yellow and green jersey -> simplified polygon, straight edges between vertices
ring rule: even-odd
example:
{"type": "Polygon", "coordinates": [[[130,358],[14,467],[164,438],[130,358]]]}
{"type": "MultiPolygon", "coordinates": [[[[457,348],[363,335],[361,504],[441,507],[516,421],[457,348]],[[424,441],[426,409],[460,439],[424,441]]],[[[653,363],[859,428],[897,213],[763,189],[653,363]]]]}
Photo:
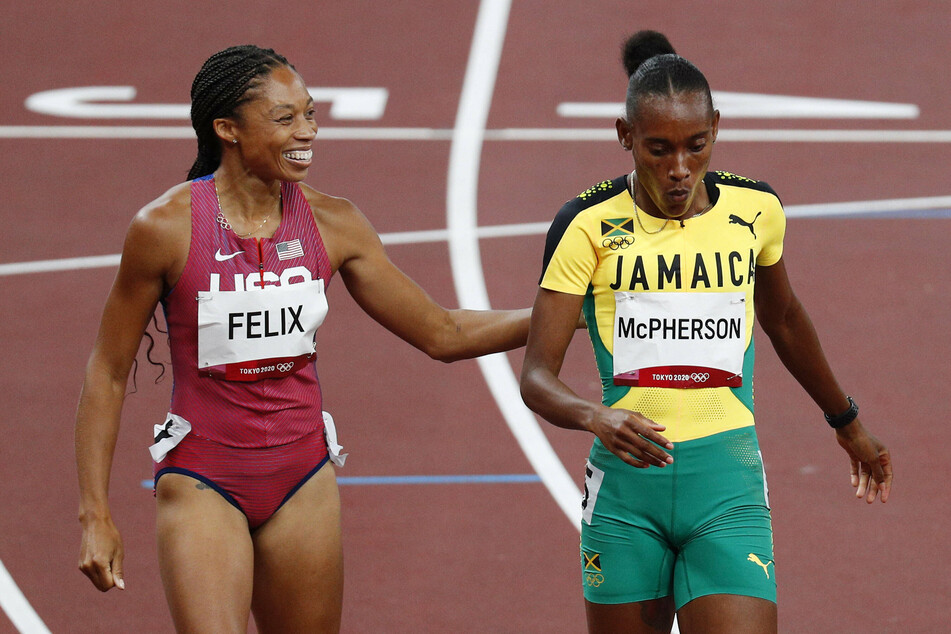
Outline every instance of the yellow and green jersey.
{"type": "Polygon", "coordinates": [[[668,427],[664,434],[673,442],[693,439],[753,424],[753,297],[756,266],[771,266],[781,259],[786,221],[779,198],[767,184],[724,172],[710,172],[703,180],[713,206],[704,214],[682,221],[665,221],[634,210],[626,176],[602,182],[562,206],[548,233],[540,285],[548,290],[584,296],[584,312],[601,377],[604,405],[634,410],[668,427]],[[683,364],[682,356],[711,357],[723,347],[735,357],[733,365],[710,363],[714,367],[733,367],[716,387],[701,387],[716,371],[697,371],[697,364],[683,364]],[[641,369],[631,372],[616,366],[615,345],[625,364],[642,359],[641,369]],[[714,312],[713,305],[723,306],[723,312],[714,312]]]}

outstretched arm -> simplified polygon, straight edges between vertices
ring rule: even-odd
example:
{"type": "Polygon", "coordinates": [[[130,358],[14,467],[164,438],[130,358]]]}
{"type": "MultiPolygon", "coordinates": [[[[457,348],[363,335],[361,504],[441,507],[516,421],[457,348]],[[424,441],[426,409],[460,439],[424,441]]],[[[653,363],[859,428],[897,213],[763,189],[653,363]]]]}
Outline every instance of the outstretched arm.
{"type": "Polygon", "coordinates": [[[328,249],[350,293],[365,312],[390,331],[435,359],[448,362],[512,349],[526,345],[531,309],[499,311],[448,310],[436,303],[426,292],[395,266],[388,257],[378,236],[364,216],[350,203],[340,198],[332,202],[334,213],[323,216],[322,231],[327,234],[328,249]]]}
{"type": "MultiPolygon", "coordinates": [[[[785,367],[824,412],[833,415],[849,410],[850,404],[831,370],[809,316],[791,288],[783,260],[769,267],[758,267],[756,271],[755,306],[757,318],[785,367]]],[[[837,441],[849,455],[851,464],[851,485],[856,488],[856,495],[872,503],[880,492],[882,502],[887,501],[892,480],[892,469],[889,452],[883,444],[865,430],[857,417],[850,423],[836,430],[837,441]]]]}
{"type": "Polygon", "coordinates": [[[567,348],[578,322],[578,317],[582,307],[583,297],[540,288],[534,305],[530,333],[521,378],[521,394],[527,406],[553,424],[563,428],[585,430],[595,434],[609,450],[625,462],[635,467],[663,466],[674,461],[662,448],[672,449],[673,445],[660,434],[664,427],[633,411],[606,407],[581,398],[558,378],[567,348]]]}

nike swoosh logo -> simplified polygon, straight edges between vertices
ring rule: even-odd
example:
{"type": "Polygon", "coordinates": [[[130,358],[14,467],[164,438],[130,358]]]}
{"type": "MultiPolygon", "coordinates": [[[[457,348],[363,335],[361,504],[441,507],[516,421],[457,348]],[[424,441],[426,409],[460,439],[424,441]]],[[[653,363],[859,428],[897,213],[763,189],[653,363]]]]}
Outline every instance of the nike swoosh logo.
{"type": "Polygon", "coordinates": [[[228,254],[222,254],[220,248],[215,252],[215,259],[220,262],[229,260],[242,253],[245,251],[239,251],[234,253],[228,254]]]}

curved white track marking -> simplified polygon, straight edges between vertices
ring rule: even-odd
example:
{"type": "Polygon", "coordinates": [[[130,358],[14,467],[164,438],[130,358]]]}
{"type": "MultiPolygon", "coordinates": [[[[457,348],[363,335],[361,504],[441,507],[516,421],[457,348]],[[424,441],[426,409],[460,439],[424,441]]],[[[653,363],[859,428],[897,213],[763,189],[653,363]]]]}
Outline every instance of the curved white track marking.
{"type": "Polygon", "coordinates": [[[7,615],[14,626],[21,634],[51,634],[49,630],[30,605],[0,560],[0,606],[7,615]]]}
{"type": "MultiPolygon", "coordinates": [[[[460,306],[472,309],[486,309],[490,308],[482,267],[477,234],[477,183],[485,129],[507,25],[510,2],[506,0],[482,0],[480,7],[455,123],[449,161],[447,204],[447,221],[451,269],[460,306]]],[[[535,417],[522,403],[516,378],[507,358],[503,353],[480,358],[478,362],[489,387],[506,421],[532,466],[572,524],[580,529],[580,511],[581,492],[570,477],[541,430],[535,417]]]]}
{"type": "MultiPolygon", "coordinates": [[[[152,104],[130,103],[135,97],[137,92],[135,86],[86,86],[80,87],[55,89],[32,94],[24,102],[26,109],[38,113],[62,117],[89,119],[190,119],[190,104],[152,104]]],[[[327,102],[331,104],[329,115],[334,119],[357,120],[378,120],[383,116],[388,98],[388,90],[381,87],[308,87],[309,91],[316,102],[327,102]]]]}

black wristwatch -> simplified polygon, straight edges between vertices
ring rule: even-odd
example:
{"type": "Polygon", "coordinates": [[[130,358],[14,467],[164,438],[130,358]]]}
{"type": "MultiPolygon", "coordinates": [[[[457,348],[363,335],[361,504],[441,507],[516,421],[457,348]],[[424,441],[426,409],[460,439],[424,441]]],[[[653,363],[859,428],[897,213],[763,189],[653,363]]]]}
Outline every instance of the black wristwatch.
{"type": "Polygon", "coordinates": [[[836,415],[824,414],[825,419],[832,428],[837,429],[844,427],[853,421],[858,415],[859,408],[851,396],[846,396],[851,406],[845,411],[836,415]]]}

